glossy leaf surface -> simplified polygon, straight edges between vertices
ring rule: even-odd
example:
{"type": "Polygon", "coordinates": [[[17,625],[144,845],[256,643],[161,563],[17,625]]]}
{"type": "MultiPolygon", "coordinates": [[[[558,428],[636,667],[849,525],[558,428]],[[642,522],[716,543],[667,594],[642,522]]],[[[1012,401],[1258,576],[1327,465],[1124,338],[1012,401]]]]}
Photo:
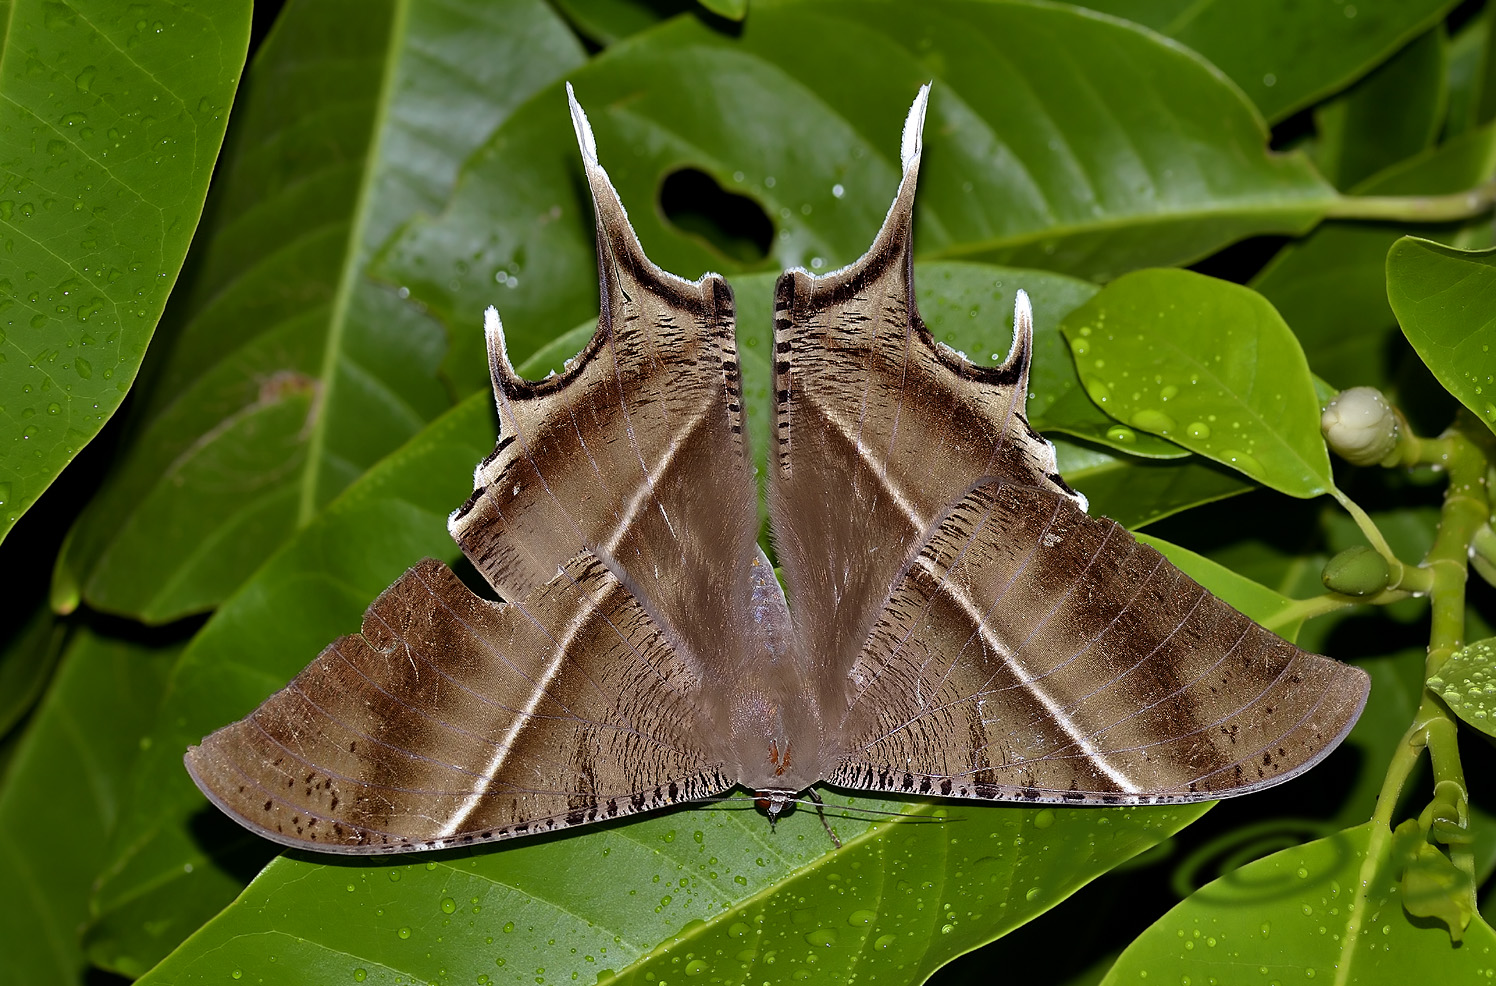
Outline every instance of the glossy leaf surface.
{"type": "Polygon", "coordinates": [[[1488,638],[1469,643],[1449,657],[1437,675],[1428,680],[1428,686],[1463,721],[1490,736],[1496,736],[1496,638],[1488,638]]]}
{"type": "MultiPolygon", "coordinates": [[[[171,346],[149,382],[135,440],[107,487],[74,532],[59,570],[60,606],[79,593],[91,606],[157,624],[214,607],[346,485],[449,406],[452,397],[439,375],[446,333],[394,289],[364,276],[369,253],[412,213],[439,209],[463,157],[527,95],[582,60],[578,41],[540,0],[494,5],[475,0],[438,4],[299,1],[289,4],[248,74],[199,251],[173,305],[171,346]]],[[[480,321],[465,327],[481,338],[480,321]]]]}
{"type": "Polygon", "coordinates": [[[7,409],[0,416],[0,538],[112,416],[132,386],[199,219],[247,48],[251,14],[249,0],[222,0],[130,5],[111,0],[82,0],[68,4],[15,0],[5,5],[0,57],[0,240],[5,259],[0,278],[0,389],[7,409]]]}
{"type": "Polygon", "coordinates": [[[1257,860],[1205,886],[1166,914],[1125,951],[1104,981],[1109,984],[1190,980],[1304,982],[1312,971],[1314,981],[1350,984],[1475,981],[1496,961],[1496,933],[1478,917],[1466,929],[1461,947],[1451,948],[1449,933],[1439,923],[1409,918],[1398,882],[1421,838],[1400,828],[1396,836],[1383,825],[1372,822],[1257,860]]]}
{"type": "Polygon", "coordinates": [[[217,838],[239,831],[207,806],[181,765],[182,752],[208,732],[245,714],[307,664],[329,640],[356,629],[366,605],[417,559],[428,555],[453,560],[458,553],[445,528],[446,514],[470,492],[472,466],[491,450],[495,431],[491,397],[475,395],[370,471],[297,536],[218,610],[175,665],[151,743],[134,772],[131,798],[94,903],[101,920],[90,933],[97,959],[138,976],[229,900],[243,886],[243,876],[213,855],[224,847],[198,837],[201,821],[222,824],[217,838]]]}
{"type": "Polygon", "coordinates": [[[0,981],[19,985],[80,982],[87,965],[78,932],[87,919],[90,888],[106,857],[108,839],[118,819],[131,765],[150,723],[174,651],[131,645],[81,630],[71,639],[54,681],[23,736],[0,789],[0,917],[7,945],[0,952],[0,981]]]}
{"type": "Polygon", "coordinates": [[[1185,271],[1158,268],[1121,277],[1068,317],[1062,329],[1074,352],[1081,377],[1092,399],[1112,416],[1136,428],[1159,434],[1290,495],[1311,498],[1332,486],[1328,455],[1319,431],[1319,404],[1304,356],[1292,332],[1265,299],[1248,288],[1185,271]]]}
{"type": "Polygon", "coordinates": [[[1410,236],[1397,241],[1387,256],[1388,296],[1406,337],[1441,384],[1492,429],[1496,430],[1496,307],[1496,250],[1466,251],[1410,236]]]}
{"type": "Polygon", "coordinates": [[[1433,24],[1455,5],[1451,0],[1362,0],[1353,4],[1304,4],[1291,0],[1242,3],[1231,0],[1084,0],[1084,6],[1140,22],[1200,52],[1242,88],[1268,119],[1276,121],[1355,80],[1433,24]]]}
{"type": "MultiPolygon", "coordinates": [[[[1336,197],[1301,155],[1268,154],[1263,124],[1239,92],[1196,57],[1146,32],[1068,7],[1019,3],[806,3],[782,0],[756,4],[735,38],[683,17],[610,48],[570,78],[591,119],[600,153],[650,257],[665,269],[693,278],[709,268],[730,275],[745,266],[671,222],[656,200],[668,176],[691,169],[761,212],[770,226],[765,266],[830,270],[860,256],[883,217],[900,175],[896,153],[903,112],[919,85],[934,78],[920,182],[916,246],[924,258],[981,260],[1105,278],[1136,267],[1192,260],[1245,235],[1306,230],[1336,197]],[[708,69],[730,83],[704,88],[695,82],[708,69]]],[[[413,225],[385,254],[383,272],[455,325],[476,324],[501,271],[507,288],[497,299],[517,353],[533,352],[556,327],[590,318],[595,293],[590,205],[579,195],[575,146],[559,85],[543,93],[508,120],[466,166],[456,194],[439,218],[413,225]]],[[[476,338],[454,349],[452,366],[476,389],[483,356],[476,338]]]]}
{"type": "Polygon", "coordinates": [[[1177,461],[1146,461],[1123,455],[1116,455],[1091,447],[1055,440],[1060,471],[1069,483],[1089,498],[1091,515],[1109,517],[1132,530],[1188,509],[1245,492],[1253,487],[1237,473],[1194,456],[1177,461]]]}
{"type": "MultiPolygon", "coordinates": [[[[1470,247],[1469,238],[1488,235],[1489,224],[1478,220],[1471,223],[1413,227],[1388,223],[1330,222],[1283,250],[1252,282],[1252,286],[1271,301],[1301,341],[1312,369],[1341,389],[1363,384],[1388,388],[1396,378],[1397,324],[1387,299],[1386,254],[1394,242],[1411,228],[1424,235],[1470,247]]],[[[1453,193],[1476,186],[1496,173],[1496,128],[1481,127],[1385,171],[1357,188],[1358,193],[1382,195],[1424,195],[1453,193]]]]}
{"type": "Polygon", "coordinates": [[[1314,109],[1318,139],[1314,156],[1320,171],[1340,189],[1351,188],[1385,168],[1416,155],[1429,147],[1439,132],[1447,97],[1446,58],[1447,43],[1442,27],[1423,34],[1344,93],[1314,109]]]}

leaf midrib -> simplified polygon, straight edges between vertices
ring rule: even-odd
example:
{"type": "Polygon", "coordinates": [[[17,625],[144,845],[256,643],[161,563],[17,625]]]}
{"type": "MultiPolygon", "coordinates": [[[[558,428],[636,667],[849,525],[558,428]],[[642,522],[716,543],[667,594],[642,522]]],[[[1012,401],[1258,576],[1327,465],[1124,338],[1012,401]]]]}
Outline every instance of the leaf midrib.
{"type": "Polygon", "coordinates": [[[327,438],[329,410],[336,393],[336,374],[353,291],[367,253],[362,241],[369,223],[378,162],[388,135],[387,122],[393,98],[396,59],[403,43],[408,10],[408,0],[396,0],[383,62],[384,72],[371,124],[374,129],[374,137],[367,150],[354,212],[354,220],[349,229],[345,259],[333,303],[319,376],[322,384],[319,406],[309,434],[306,461],[300,482],[296,523],[298,529],[305,527],[318,512],[318,485],[327,438]]]}

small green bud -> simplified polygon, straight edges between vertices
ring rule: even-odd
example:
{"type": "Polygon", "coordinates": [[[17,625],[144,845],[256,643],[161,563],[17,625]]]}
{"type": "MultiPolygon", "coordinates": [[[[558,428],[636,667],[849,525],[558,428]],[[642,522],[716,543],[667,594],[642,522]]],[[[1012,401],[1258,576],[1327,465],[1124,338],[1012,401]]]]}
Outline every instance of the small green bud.
{"type": "Polygon", "coordinates": [[[1328,445],[1338,455],[1355,465],[1375,465],[1386,459],[1396,447],[1398,436],[1398,420],[1390,404],[1377,388],[1355,387],[1341,392],[1326,405],[1321,417],[1321,429],[1328,445]]]}
{"type": "Polygon", "coordinates": [[[1322,572],[1322,583],[1331,591],[1354,596],[1372,595],[1386,588],[1390,575],[1386,560],[1374,550],[1365,546],[1356,546],[1337,554],[1326,564],[1322,572]]]}

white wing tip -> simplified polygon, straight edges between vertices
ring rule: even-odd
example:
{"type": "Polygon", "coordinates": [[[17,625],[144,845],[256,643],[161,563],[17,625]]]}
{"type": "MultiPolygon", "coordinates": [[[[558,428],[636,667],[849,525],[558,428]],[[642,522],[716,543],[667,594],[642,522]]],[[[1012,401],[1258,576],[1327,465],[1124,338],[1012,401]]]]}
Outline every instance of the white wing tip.
{"type": "Polygon", "coordinates": [[[1033,318],[1031,302],[1025,290],[1017,289],[1015,297],[1014,321],[1015,327],[1021,322],[1025,323],[1032,327],[1033,318]]]}
{"type": "Polygon", "coordinates": [[[598,161],[595,139],[586,114],[575,97],[571,82],[566,82],[566,89],[570,113],[578,143],[585,162],[591,165],[596,165],[598,161]]]}
{"type": "Polygon", "coordinates": [[[918,160],[922,151],[922,135],[931,83],[926,83],[920,89],[912,104],[904,127],[901,144],[901,163],[902,169],[906,174],[918,160]]]}

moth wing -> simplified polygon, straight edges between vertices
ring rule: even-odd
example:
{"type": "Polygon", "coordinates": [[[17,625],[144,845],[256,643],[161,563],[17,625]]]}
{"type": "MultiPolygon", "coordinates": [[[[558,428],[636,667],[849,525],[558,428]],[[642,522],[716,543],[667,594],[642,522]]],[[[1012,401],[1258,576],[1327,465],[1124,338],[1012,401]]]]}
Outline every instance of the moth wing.
{"type": "Polygon", "coordinates": [[[563,373],[535,382],[519,379],[510,364],[499,319],[491,309],[488,316],[490,362],[500,421],[500,437],[494,452],[476,469],[474,495],[450,518],[449,529],[467,556],[504,599],[520,598],[555,576],[558,566],[585,549],[610,560],[641,604],[691,658],[705,663],[745,621],[758,524],[757,491],[744,441],[732,291],[721,277],[709,273],[693,284],[660,269],[646,257],[607,174],[599,164],[590,123],[567,87],[572,116],[595,209],[601,306],[597,331],[563,373]]]}
{"type": "Polygon", "coordinates": [[[591,554],[572,559],[553,580],[519,603],[493,603],[471,593],[443,563],[428,559],[414,566],[368,608],[361,632],[336,640],[306,669],[245,719],[219,730],[188,751],[185,762],[194,780],[215,804],[250,830],[285,845],[321,851],[364,854],[466,845],[583,824],[720,793],[733,785],[709,750],[698,713],[701,682],[636,599],[602,562],[591,554]]]}
{"type": "Polygon", "coordinates": [[[1017,316],[1011,353],[1000,367],[978,367],[936,341],[917,314],[913,280],[912,220],[928,85],[918,95],[905,124],[902,146],[903,178],[889,213],[867,254],[850,266],[823,276],[792,269],[777,281],[775,304],[775,437],[770,500],[779,557],[794,604],[794,627],[822,685],[821,707],[834,710],[846,701],[844,681],[897,579],[947,508],[983,476],[994,476],[1082,500],[1057,474],[1053,447],[1030,427],[1024,413],[1033,331],[1024,303],[1017,316]]]}
{"type": "Polygon", "coordinates": [[[1219,600],[1111,520],[1090,518],[1061,493],[989,479],[978,484],[954,506],[902,576],[849,675],[854,693],[836,730],[845,753],[828,772],[827,782],[843,787],[991,799],[1104,804],[1191,801],[1248,793],[1289,779],[1321,760],[1345,737],[1365,704],[1370,682],[1365,671],[1298,649],[1219,600]]]}

